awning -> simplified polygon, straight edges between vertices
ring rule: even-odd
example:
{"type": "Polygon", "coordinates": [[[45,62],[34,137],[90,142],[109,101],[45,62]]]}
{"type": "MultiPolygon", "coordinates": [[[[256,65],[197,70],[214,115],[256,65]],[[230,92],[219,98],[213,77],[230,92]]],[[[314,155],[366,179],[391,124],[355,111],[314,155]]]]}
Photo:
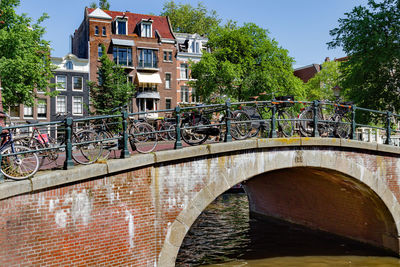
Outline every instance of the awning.
{"type": "Polygon", "coordinates": [[[137,92],[136,97],[137,98],[145,98],[156,99],[160,99],[160,97],[159,92],[137,92]]]}
{"type": "Polygon", "coordinates": [[[114,45],[127,46],[134,46],[134,41],[132,40],[118,39],[114,39],[113,37],[112,42],[114,45]]]}
{"type": "Polygon", "coordinates": [[[140,83],[160,84],[162,83],[159,73],[139,73],[138,71],[137,76],[139,84],[140,83]]]}

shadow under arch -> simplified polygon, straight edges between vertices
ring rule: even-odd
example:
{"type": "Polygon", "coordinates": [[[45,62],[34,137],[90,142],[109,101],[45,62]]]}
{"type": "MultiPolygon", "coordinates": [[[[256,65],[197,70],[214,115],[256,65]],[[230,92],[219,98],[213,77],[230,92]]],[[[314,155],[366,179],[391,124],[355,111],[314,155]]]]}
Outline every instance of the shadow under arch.
{"type": "Polygon", "coordinates": [[[383,181],[377,172],[372,172],[364,166],[358,164],[352,159],[347,157],[341,156],[321,150],[304,151],[300,150],[305,161],[296,161],[297,154],[295,150],[291,151],[280,151],[278,150],[271,154],[268,150],[259,152],[267,154],[260,157],[255,162],[249,163],[249,169],[244,170],[242,165],[235,165],[243,154],[231,155],[226,157],[235,157],[236,160],[228,159],[224,159],[225,164],[220,164],[221,169],[214,172],[214,177],[209,180],[210,182],[200,190],[196,197],[184,208],[173,223],[169,225],[166,237],[161,250],[158,261],[159,266],[174,266],[177,255],[181,244],[188,231],[193,223],[204,209],[221,194],[228,190],[235,184],[249,180],[265,173],[269,173],[280,170],[296,168],[304,168],[316,170],[322,170],[343,175],[349,179],[352,179],[372,191],[387,209],[394,223],[394,231],[397,239],[395,244],[391,241],[387,248],[399,255],[398,232],[400,228],[400,205],[394,195],[383,181]],[[218,184],[217,188],[214,184],[218,184]],[[230,176],[228,181],[227,176],[230,176]],[[218,181],[225,180],[225,182],[218,181]]]}

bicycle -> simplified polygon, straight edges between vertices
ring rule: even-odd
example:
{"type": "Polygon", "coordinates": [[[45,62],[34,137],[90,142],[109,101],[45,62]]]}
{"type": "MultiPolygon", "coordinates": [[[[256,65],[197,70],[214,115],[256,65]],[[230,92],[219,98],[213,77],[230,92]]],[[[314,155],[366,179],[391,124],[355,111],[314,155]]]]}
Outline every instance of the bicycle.
{"type": "MultiPolygon", "coordinates": [[[[137,151],[141,153],[149,153],[153,151],[157,145],[158,140],[158,136],[155,132],[154,128],[150,124],[146,122],[137,120],[133,118],[128,118],[128,124],[129,142],[132,151],[137,151]]],[[[116,140],[121,140],[123,133],[117,128],[117,134],[109,125],[112,123],[106,120],[108,119],[102,119],[102,123],[95,128],[96,132],[98,132],[101,138],[101,140],[104,149],[101,154],[101,158],[106,159],[108,158],[112,149],[121,147],[120,143],[113,141],[116,140]]],[[[119,107],[115,108],[110,112],[114,112],[118,110],[126,110],[126,105],[119,107]]]]}
{"type": "Polygon", "coordinates": [[[245,139],[249,133],[250,121],[250,117],[244,112],[239,110],[231,112],[227,118],[225,113],[218,121],[218,125],[213,125],[208,115],[210,115],[214,113],[225,112],[225,107],[219,108],[201,111],[196,110],[182,113],[181,128],[181,137],[188,145],[199,145],[203,143],[211,136],[218,136],[223,139],[225,127],[225,123],[226,119],[231,120],[231,127],[230,132],[232,137],[237,140],[245,139]]]}
{"type": "MultiPolygon", "coordinates": [[[[336,100],[334,103],[328,100],[324,100],[319,103],[317,110],[317,118],[318,122],[317,129],[320,136],[333,136],[339,138],[349,138],[351,131],[351,119],[349,115],[352,103],[353,102],[340,102],[340,100],[336,100]]],[[[299,116],[300,124],[299,130],[302,136],[312,136],[314,128],[314,106],[309,106],[302,111],[299,116]]]]}
{"type": "MultiPolygon", "coordinates": [[[[264,103],[255,102],[255,106],[245,106],[241,107],[249,116],[254,122],[251,123],[251,127],[249,135],[250,137],[254,137],[258,135],[260,131],[270,133],[270,123],[265,121],[265,114],[270,114],[272,117],[272,112],[275,107],[276,109],[276,116],[278,128],[278,132],[277,133],[278,137],[291,137],[294,132],[294,127],[293,116],[288,113],[285,109],[289,107],[293,106],[294,96],[280,96],[275,98],[274,94],[277,92],[273,92],[269,94],[265,93],[261,93],[260,95],[272,95],[272,102],[264,103]]],[[[257,96],[252,98],[256,100],[260,96],[257,96]]]]}
{"type": "MultiPolygon", "coordinates": [[[[87,129],[76,130],[73,123],[71,133],[72,153],[72,157],[76,162],[81,164],[86,165],[96,162],[99,158],[101,154],[102,150],[102,144],[98,134],[95,130],[87,129]]],[[[58,148],[66,145],[66,137],[63,133],[57,137],[58,148]]],[[[71,113],[68,112],[64,113],[57,113],[56,116],[57,118],[64,117],[64,119],[71,117],[71,113]]]]}
{"type": "MultiPolygon", "coordinates": [[[[47,133],[42,133],[38,127],[34,126],[32,132],[29,136],[18,138],[15,141],[24,145],[32,149],[41,150],[39,153],[40,162],[40,166],[44,165],[45,158],[49,159],[47,164],[50,164],[58,159],[59,154],[56,148],[57,144],[56,140],[47,133]]],[[[37,124],[40,122],[36,120],[26,120],[26,124],[37,124]]]]}
{"type": "MultiPolygon", "coordinates": [[[[1,141],[0,146],[0,152],[2,157],[0,169],[2,174],[6,177],[11,179],[18,180],[26,179],[34,175],[38,171],[39,167],[39,159],[36,153],[34,152],[28,147],[21,145],[15,144],[13,136],[13,130],[8,130],[1,133],[0,134],[1,141]]],[[[0,111],[0,113],[10,119],[10,117],[7,113],[0,111]]]]}

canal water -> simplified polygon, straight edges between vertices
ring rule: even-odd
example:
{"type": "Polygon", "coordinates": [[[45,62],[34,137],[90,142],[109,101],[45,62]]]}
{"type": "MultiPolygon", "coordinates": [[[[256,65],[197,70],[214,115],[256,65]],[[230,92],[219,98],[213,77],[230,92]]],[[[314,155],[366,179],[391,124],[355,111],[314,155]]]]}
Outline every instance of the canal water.
{"type": "Polygon", "coordinates": [[[400,260],[387,252],[368,245],[301,227],[276,221],[259,221],[249,217],[248,199],[244,193],[238,194],[224,194],[211,203],[195,222],[186,236],[177,257],[176,266],[297,266],[309,266],[313,267],[334,266],[400,266],[400,260]]]}

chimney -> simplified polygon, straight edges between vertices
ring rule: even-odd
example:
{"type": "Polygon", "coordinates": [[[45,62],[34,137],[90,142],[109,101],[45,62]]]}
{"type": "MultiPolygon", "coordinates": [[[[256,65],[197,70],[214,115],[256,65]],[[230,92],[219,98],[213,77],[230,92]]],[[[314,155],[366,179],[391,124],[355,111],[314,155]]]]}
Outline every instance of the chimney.
{"type": "Polygon", "coordinates": [[[326,57],[325,60],[325,62],[330,62],[330,58],[328,57],[326,57]]]}

